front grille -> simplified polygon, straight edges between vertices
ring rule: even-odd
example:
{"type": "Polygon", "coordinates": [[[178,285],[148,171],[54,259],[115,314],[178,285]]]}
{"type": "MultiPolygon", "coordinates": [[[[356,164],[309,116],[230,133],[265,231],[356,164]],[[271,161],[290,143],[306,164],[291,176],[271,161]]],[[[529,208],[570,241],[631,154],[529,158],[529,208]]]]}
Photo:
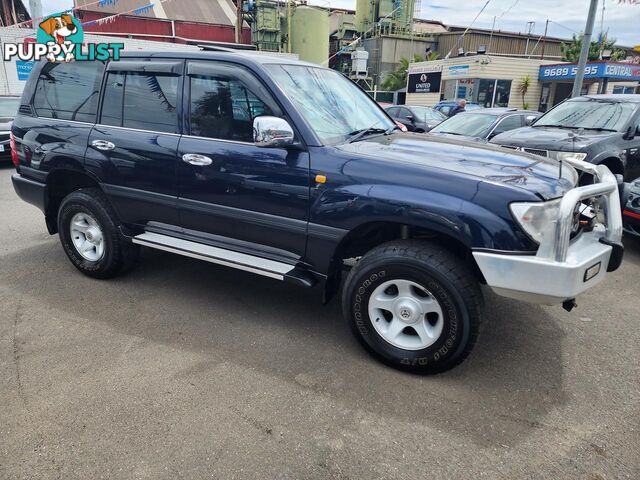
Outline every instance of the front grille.
{"type": "Polygon", "coordinates": [[[2,142],[10,139],[10,132],[0,132],[0,142],[2,142]]]}
{"type": "Polygon", "coordinates": [[[536,149],[506,145],[501,145],[501,147],[508,149],[520,151],[540,156],[544,157],[548,157],[549,155],[548,151],[546,150],[540,149],[536,149]]]}
{"type": "Polygon", "coordinates": [[[528,153],[544,157],[548,157],[548,151],[545,150],[537,149],[523,148],[524,151],[528,153]]]}

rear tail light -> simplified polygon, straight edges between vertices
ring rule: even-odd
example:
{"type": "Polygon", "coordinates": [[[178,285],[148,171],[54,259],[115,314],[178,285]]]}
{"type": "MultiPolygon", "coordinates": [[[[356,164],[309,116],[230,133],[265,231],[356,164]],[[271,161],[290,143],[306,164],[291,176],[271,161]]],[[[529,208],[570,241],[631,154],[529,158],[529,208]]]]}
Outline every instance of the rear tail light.
{"type": "Polygon", "coordinates": [[[10,138],[11,158],[13,163],[16,168],[19,166],[19,159],[15,137],[12,131],[10,134],[10,138]]]}

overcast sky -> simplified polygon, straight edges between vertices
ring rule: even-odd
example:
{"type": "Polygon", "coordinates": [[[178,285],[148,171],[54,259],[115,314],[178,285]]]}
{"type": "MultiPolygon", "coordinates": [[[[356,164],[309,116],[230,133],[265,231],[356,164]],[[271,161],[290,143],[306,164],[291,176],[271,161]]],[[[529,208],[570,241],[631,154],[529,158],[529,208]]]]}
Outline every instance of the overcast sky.
{"type": "MultiPolygon", "coordinates": [[[[496,29],[523,32],[527,30],[526,22],[535,21],[534,33],[542,36],[547,18],[553,21],[549,27],[549,36],[570,37],[572,33],[583,30],[588,12],[589,0],[565,0],[561,2],[557,0],[492,0],[476,22],[475,27],[491,28],[495,15],[496,19],[496,29]]],[[[620,44],[627,46],[640,45],[640,5],[619,4],[618,0],[605,0],[604,30],[609,29],[609,36],[617,39],[620,44]]],[[[433,1],[421,0],[421,17],[455,25],[468,26],[487,0],[439,0],[433,1]]],[[[45,14],[70,8],[74,3],[70,0],[43,0],[45,14]]],[[[355,9],[356,0],[330,0],[332,7],[348,8],[355,9]]],[[[600,31],[602,8],[601,0],[596,25],[596,32],[600,31]]],[[[322,3],[316,0],[309,3],[322,3]]],[[[184,2],[188,0],[173,0],[184,2]]]]}

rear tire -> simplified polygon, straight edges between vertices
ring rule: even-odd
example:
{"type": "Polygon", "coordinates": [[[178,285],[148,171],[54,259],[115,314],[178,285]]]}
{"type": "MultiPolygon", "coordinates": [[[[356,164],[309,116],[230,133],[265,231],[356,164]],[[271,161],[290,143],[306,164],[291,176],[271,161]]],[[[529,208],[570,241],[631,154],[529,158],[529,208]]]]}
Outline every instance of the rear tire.
{"type": "Polygon", "coordinates": [[[136,263],[140,248],[121,235],[118,227],[119,223],[115,212],[99,189],[92,188],[77,190],[68,195],[63,199],[58,214],[58,230],[61,243],[66,254],[76,268],[88,276],[102,279],[111,278],[132,268],[136,263]]]}
{"type": "Polygon", "coordinates": [[[470,353],[478,337],[483,301],[478,282],[466,265],[456,256],[440,245],[428,242],[403,240],[386,243],[368,252],[349,273],[344,285],[342,302],[343,312],[358,340],[374,356],[392,367],[420,374],[432,374],[451,369],[461,363],[470,353]]]}

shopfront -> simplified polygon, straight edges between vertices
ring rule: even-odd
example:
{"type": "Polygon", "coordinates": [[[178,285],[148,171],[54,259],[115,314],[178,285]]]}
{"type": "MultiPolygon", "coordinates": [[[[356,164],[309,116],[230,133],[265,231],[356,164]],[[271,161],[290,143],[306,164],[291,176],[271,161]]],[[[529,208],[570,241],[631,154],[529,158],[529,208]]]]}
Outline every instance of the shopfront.
{"type": "MultiPolygon", "coordinates": [[[[600,61],[588,62],[585,69],[584,82],[582,94],[612,93],[619,94],[630,94],[637,93],[640,80],[640,65],[636,64],[600,61]]],[[[573,89],[577,71],[577,64],[563,63],[559,64],[545,65],[540,67],[538,78],[542,85],[542,92],[540,102],[540,110],[544,111],[570,97],[573,89]]]]}
{"type": "MultiPolygon", "coordinates": [[[[442,100],[455,101],[462,99],[479,104],[484,107],[509,107],[545,111],[571,96],[577,66],[573,64],[559,64],[551,60],[529,59],[484,55],[471,56],[417,63],[409,66],[406,103],[412,105],[420,105],[431,106],[442,100]],[[528,88],[523,93],[522,84],[528,82],[528,88]]],[[[589,62],[586,74],[582,94],[611,93],[636,93],[640,79],[640,65],[610,62],[589,62]]]]}

